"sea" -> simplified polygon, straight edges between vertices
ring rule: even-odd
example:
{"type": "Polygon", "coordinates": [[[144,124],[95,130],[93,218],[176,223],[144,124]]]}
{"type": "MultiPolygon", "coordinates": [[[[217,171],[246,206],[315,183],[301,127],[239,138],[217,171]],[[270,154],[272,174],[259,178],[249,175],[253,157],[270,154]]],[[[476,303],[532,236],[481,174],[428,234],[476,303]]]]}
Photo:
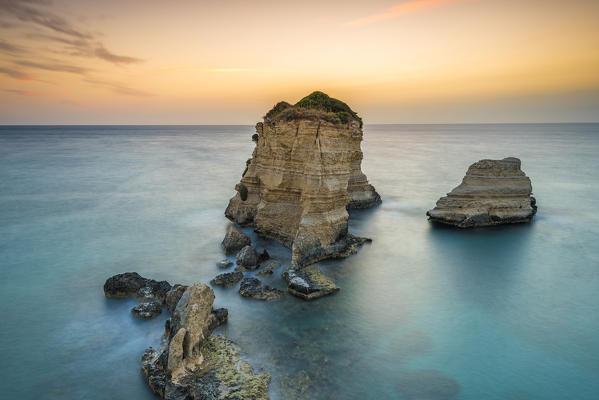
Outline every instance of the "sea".
{"type": "MultiPolygon", "coordinates": [[[[229,321],[214,332],[232,338],[256,372],[271,373],[270,399],[380,399],[433,400],[554,399],[599,400],[599,124],[473,124],[467,125],[365,125],[362,169],[383,199],[381,206],[350,213],[349,232],[373,239],[355,255],[318,264],[342,288],[337,294],[307,302],[287,294],[282,300],[265,302],[241,297],[236,288],[215,288],[215,306],[229,309],[229,321]],[[425,215],[435,202],[460,183],[469,165],[483,158],[520,157],[523,171],[530,177],[539,210],[532,223],[462,230],[430,223],[425,215]]],[[[140,374],[140,358],[145,348],[159,346],[168,312],[150,321],[140,321],[131,314],[135,299],[107,299],[102,290],[107,277],[131,270],[149,278],[184,284],[207,282],[221,271],[214,264],[225,257],[219,245],[229,222],[223,214],[253,150],[253,126],[1,126],[0,131],[0,334],[2,399],[156,399],[140,374]]],[[[265,283],[285,290],[281,273],[290,260],[290,251],[273,240],[260,238],[245,227],[260,251],[263,247],[283,265],[265,283]]]]}

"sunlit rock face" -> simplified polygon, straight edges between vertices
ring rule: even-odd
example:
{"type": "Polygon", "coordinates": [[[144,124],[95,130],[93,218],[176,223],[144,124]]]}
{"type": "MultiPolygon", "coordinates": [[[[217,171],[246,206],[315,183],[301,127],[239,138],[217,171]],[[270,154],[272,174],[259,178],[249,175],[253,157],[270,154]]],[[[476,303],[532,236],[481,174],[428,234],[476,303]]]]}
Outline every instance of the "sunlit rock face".
{"type": "Polygon", "coordinates": [[[261,235],[274,238],[292,249],[292,264],[301,266],[326,258],[339,256],[357,245],[354,237],[348,241],[348,208],[366,208],[380,203],[380,198],[361,170],[362,153],[360,146],[363,136],[361,119],[344,103],[330,98],[323,93],[315,92],[294,106],[281,102],[264,117],[264,122],[256,124],[257,143],[246,171],[236,188],[238,192],[230,201],[225,213],[227,217],[240,225],[251,226],[261,235]]]}
{"type": "Polygon", "coordinates": [[[430,220],[463,228],[511,223],[530,222],[537,211],[535,198],[531,196],[532,192],[531,181],[521,169],[521,161],[517,158],[510,157],[499,160],[482,160],[475,163],[470,166],[461,184],[455,188],[445,197],[440,198],[437,202],[435,208],[427,212],[430,220]]]}

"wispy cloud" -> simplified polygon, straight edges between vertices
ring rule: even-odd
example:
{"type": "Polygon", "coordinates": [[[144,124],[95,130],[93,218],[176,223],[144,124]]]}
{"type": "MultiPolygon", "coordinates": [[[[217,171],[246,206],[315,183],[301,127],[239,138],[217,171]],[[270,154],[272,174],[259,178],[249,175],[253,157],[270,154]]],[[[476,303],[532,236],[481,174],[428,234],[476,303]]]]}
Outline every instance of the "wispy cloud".
{"type": "Polygon", "coordinates": [[[449,4],[467,1],[469,0],[409,0],[394,6],[382,12],[373,14],[350,21],[347,22],[343,25],[350,26],[357,26],[370,24],[375,22],[397,18],[405,15],[423,11],[427,9],[449,4]]]}
{"type": "Polygon", "coordinates": [[[25,22],[29,22],[39,26],[47,28],[59,33],[74,37],[85,39],[92,39],[92,34],[75,28],[65,19],[43,8],[43,7],[51,4],[50,2],[41,0],[2,0],[0,3],[0,9],[3,13],[12,15],[21,21],[25,22]]]}
{"type": "Polygon", "coordinates": [[[125,85],[119,82],[98,80],[96,79],[84,79],[84,81],[94,86],[106,88],[111,90],[115,93],[129,96],[140,97],[150,97],[155,95],[145,91],[132,88],[125,85]]]}
{"type": "Polygon", "coordinates": [[[126,64],[143,62],[143,60],[141,59],[128,56],[118,55],[110,52],[101,45],[95,49],[94,53],[97,57],[110,62],[117,64],[126,64]]]}
{"type": "Polygon", "coordinates": [[[31,81],[35,80],[34,78],[27,74],[21,71],[16,70],[8,68],[0,67],[0,73],[2,73],[14,79],[22,81],[31,81]]]}
{"type": "Polygon", "coordinates": [[[145,60],[135,57],[117,54],[107,49],[99,39],[98,35],[76,27],[66,19],[50,11],[45,7],[51,5],[51,1],[41,0],[0,0],[0,14],[10,16],[23,25],[31,25],[48,29],[50,33],[33,32],[26,36],[39,40],[57,43],[62,45],[62,53],[75,56],[95,57],[114,64],[127,64],[143,62],[145,60]]]}
{"type": "Polygon", "coordinates": [[[89,69],[84,68],[77,66],[58,63],[50,62],[37,62],[25,60],[18,60],[14,63],[22,66],[44,70],[50,71],[61,72],[65,72],[83,75],[89,71],[89,69]]]}
{"type": "Polygon", "coordinates": [[[14,89],[6,89],[3,91],[13,94],[21,96],[30,97],[43,97],[48,96],[48,94],[40,92],[24,90],[14,89]]]}
{"type": "Polygon", "coordinates": [[[54,82],[38,79],[24,72],[10,68],[0,67],[0,73],[4,74],[14,79],[19,81],[30,82],[40,82],[53,85],[58,85],[54,82]]]}
{"type": "Polygon", "coordinates": [[[255,69],[247,68],[226,67],[220,68],[211,68],[189,67],[171,67],[167,68],[159,69],[159,71],[167,72],[168,71],[177,71],[200,72],[222,72],[226,73],[237,72],[248,72],[255,71],[255,69]]]}
{"type": "Polygon", "coordinates": [[[13,54],[19,54],[24,52],[23,48],[19,46],[9,43],[4,40],[0,39],[0,51],[3,52],[13,54]]]}

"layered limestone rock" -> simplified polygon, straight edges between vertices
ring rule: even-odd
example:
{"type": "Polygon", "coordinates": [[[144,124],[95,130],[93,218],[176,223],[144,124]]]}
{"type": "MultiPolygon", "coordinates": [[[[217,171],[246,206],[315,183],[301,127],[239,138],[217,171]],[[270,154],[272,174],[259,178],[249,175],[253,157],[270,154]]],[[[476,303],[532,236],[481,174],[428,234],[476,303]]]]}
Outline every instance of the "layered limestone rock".
{"type": "Polygon", "coordinates": [[[531,181],[521,169],[521,161],[517,158],[510,157],[499,160],[482,160],[475,163],[470,166],[461,184],[445,196],[439,199],[435,208],[427,212],[430,220],[463,228],[511,223],[530,222],[537,211],[535,198],[531,196],[532,192],[531,181]]]}
{"type": "Polygon", "coordinates": [[[365,240],[348,234],[348,208],[365,208],[381,203],[380,197],[361,171],[362,154],[360,146],[363,136],[361,119],[347,105],[320,92],[316,92],[292,106],[284,102],[278,103],[264,118],[264,122],[256,124],[257,143],[240,183],[236,187],[238,192],[230,201],[225,213],[228,218],[242,226],[253,226],[255,231],[261,235],[274,238],[292,249],[292,265],[303,266],[326,258],[343,256],[353,253],[365,240]]]}

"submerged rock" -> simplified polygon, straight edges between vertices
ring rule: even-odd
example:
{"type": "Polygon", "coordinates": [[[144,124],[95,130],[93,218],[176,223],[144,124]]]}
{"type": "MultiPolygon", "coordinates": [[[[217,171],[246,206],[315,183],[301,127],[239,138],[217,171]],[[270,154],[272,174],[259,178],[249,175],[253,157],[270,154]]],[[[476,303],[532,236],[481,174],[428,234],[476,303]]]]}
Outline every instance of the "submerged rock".
{"type": "Polygon", "coordinates": [[[251,241],[249,237],[234,226],[230,224],[227,229],[226,235],[221,244],[221,246],[225,252],[225,253],[229,254],[236,253],[244,247],[251,244],[251,241]]]}
{"type": "Polygon", "coordinates": [[[230,201],[225,213],[228,218],[242,226],[253,226],[255,231],[263,236],[272,237],[292,249],[292,264],[302,266],[327,258],[342,257],[353,253],[358,244],[355,240],[348,240],[348,208],[364,208],[380,203],[380,198],[361,170],[362,153],[360,146],[363,136],[361,118],[346,104],[321,92],[314,92],[293,106],[281,102],[265,115],[264,122],[256,125],[257,143],[246,172],[236,187],[238,192],[230,201]],[[348,251],[348,246],[353,247],[353,251],[348,251]]]}
{"type": "Polygon", "coordinates": [[[288,283],[288,291],[295,296],[307,300],[313,299],[338,292],[341,289],[335,284],[333,280],[323,274],[320,268],[314,265],[301,268],[291,268],[284,272],[284,277],[288,283]]]}
{"type": "Polygon", "coordinates": [[[152,299],[151,301],[139,303],[139,304],[131,309],[131,311],[134,315],[140,319],[145,320],[151,319],[162,312],[162,304],[152,299]]]}
{"type": "Polygon", "coordinates": [[[510,157],[499,160],[482,160],[475,163],[470,166],[461,184],[437,201],[435,208],[426,213],[430,220],[463,228],[493,225],[508,223],[530,222],[537,211],[535,198],[531,196],[532,192],[531,182],[521,169],[521,161],[517,158],[510,157]]]}
{"type": "Polygon", "coordinates": [[[137,272],[128,272],[115,275],[107,279],[104,285],[104,290],[106,297],[113,298],[121,298],[128,297],[133,295],[144,300],[156,300],[163,303],[167,294],[171,289],[171,285],[166,281],[158,281],[141,277],[137,272]]]}
{"type": "Polygon", "coordinates": [[[269,300],[282,298],[284,294],[281,290],[271,287],[262,283],[259,279],[250,277],[245,277],[241,282],[239,290],[239,294],[245,297],[250,297],[255,299],[264,300],[269,300]]]}
{"type": "Polygon", "coordinates": [[[229,260],[225,259],[216,263],[217,267],[221,269],[225,269],[231,267],[233,264],[233,262],[229,260]]]}
{"type": "Polygon", "coordinates": [[[256,251],[253,247],[248,245],[242,248],[236,256],[236,261],[238,265],[245,268],[250,270],[252,269],[256,269],[258,265],[258,255],[256,251]]]}
{"type": "Polygon", "coordinates": [[[267,265],[258,272],[257,275],[265,277],[270,276],[273,274],[275,269],[281,266],[281,263],[277,261],[270,261],[267,265]]]}
{"type": "Polygon", "coordinates": [[[224,273],[218,275],[210,281],[211,284],[216,285],[227,287],[233,286],[243,278],[243,272],[230,272],[228,273],[224,273]]]}
{"type": "Polygon", "coordinates": [[[397,388],[404,398],[410,400],[424,400],[428,399],[443,400],[449,400],[458,398],[460,390],[459,384],[453,379],[436,370],[418,370],[399,374],[395,383],[397,388]]]}
{"type": "Polygon", "coordinates": [[[270,257],[270,256],[266,249],[263,249],[262,253],[258,254],[257,264],[261,264],[271,258],[270,257]]]}

